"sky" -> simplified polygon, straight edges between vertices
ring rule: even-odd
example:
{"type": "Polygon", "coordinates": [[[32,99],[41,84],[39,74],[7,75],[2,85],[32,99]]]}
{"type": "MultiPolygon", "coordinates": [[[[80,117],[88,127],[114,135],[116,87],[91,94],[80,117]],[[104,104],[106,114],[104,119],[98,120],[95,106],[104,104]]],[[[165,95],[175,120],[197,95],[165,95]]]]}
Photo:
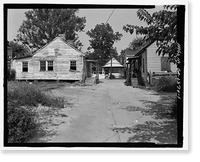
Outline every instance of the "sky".
{"type": "MultiPolygon", "coordinates": [[[[115,9],[108,22],[116,33],[117,31],[122,34],[123,36],[120,41],[116,42],[113,46],[117,48],[118,54],[120,54],[120,51],[128,47],[129,43],[137,36],[135,34],[131,35],[130,33],[126,33],[123,29],[123,26],[127,24],[137,25],[142,26],[146,26],[146,23],[139,20],[136,13],[138,9],[115,9]]],[[[81,17],[86,17],[86,22],[84,32],[82,32],[78,33],[80,41],[81,41],[83,45],[82,51],[86,53],[88,46],[89,48],[89,36],[85,33],[89,30],[93,29],[97,23],[98,24],[105,23],[109,17],[113,10],[114,9],[80,9],[77,15],[81,17]]],[[[30,9],[9,9],[8,12],[8,28],[7,32],[8,36],[8,41],[10,41],[16,38],[17,32],[21,24],[22,24],[23,20],[27,20],[24,13],[30,9]]],[[[164,8],[161,6],[156,6],[156,8],[154,9],[148,9],[149,12],[152,13],[160,10],[164,8]]]]}

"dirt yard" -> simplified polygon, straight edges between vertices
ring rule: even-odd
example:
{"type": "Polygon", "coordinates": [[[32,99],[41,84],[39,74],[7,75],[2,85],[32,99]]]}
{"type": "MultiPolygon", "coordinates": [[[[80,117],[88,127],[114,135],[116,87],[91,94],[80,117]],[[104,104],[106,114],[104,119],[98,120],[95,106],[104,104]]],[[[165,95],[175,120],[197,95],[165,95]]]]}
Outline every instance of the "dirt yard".
{"type": "Polygon", "coordinates": [[[67,101],[65,107],[50,115],[46,121],[48,120],[44,126],[45,135],[38,137],[36,142],[147,142],[176,144],[177,138],[176,121],[168,116],[171,99],[168,95],[162,95],[150,90],[135,88],[124,85],[124,80],[120,79],[121,80],[102,80],[101,83],[96,86],[81,86],[73,87],[66,86],[51,90],[53,96],[62,97],[67,101]]]}

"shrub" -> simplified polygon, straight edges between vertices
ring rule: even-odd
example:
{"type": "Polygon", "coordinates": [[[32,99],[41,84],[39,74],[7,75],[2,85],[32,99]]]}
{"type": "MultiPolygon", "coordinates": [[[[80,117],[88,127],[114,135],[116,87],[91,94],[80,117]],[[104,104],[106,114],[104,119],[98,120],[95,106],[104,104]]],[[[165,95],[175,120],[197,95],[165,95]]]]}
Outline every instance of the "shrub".
{"type": "Polygon", "coordinates": [[[177,80],[172,76],[165,76],[160,78],[159,78],[156,84],[155,83],[155,88],[157,91],[170,92],[176,92],[177,88],[177,80]]]}
{"type": "Polygon", "coordinates": [[[63,107],[64,101],[62,98],[54,98],[44,93],[35,85],[31,85],[25,82],[14,82],[9,85],[8,86],[8,90],[7,97],[8,101],[16,102],[14,103],[18,106],[36,106],[39,104],[45,105],[46,106],[63,107]]]}
{"type": "Polygon", "coordinates": [[[16,72],[13,68],[10,72],[10,80],[15,80],[16,76],[16,72]]]}
{"type": "Polygon", "coordinates": [[[8,81],[15,80],[16,76],[16,72],[13,68],[12,70],[8,69],[7,70],[7,79],[8,81]]]}
{"type": "Polygon", "coordinates": [[[7,111],[8,119],[7,117],[8,127],[8,142],[13,143],[18,143],[23,142],[27,139],[31,137],[34,133],[36,131],[37,125],[35,120],[36,114],[34,111],[33,107],[38,105],[39,104],[47,106],[60,107],[64,107],[64,100],[61,98],[54,98],[44,93],[35,85],[31,85],[25,82],[8,82],[8,86],[7,101],[8,105],[7,107],[7,111]]]}
{"type": "Polygon", "coordinates": [[[21,143],[28,139],[32,137],[37,128],[37,125],[34,119],[35,119],[35,112],[31,111],[31,109],[26,107],[18,107],[15,105],[11,103],[9,103],[7,108],[7,112],[8,118],[7,117],[8,131],[8,143],[21,143]]]}

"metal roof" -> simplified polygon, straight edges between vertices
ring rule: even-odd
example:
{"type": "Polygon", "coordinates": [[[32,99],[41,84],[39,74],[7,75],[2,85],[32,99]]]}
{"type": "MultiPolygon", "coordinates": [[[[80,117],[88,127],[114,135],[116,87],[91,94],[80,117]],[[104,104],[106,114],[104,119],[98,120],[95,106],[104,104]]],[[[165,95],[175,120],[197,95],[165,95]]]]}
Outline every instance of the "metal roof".
{"type": "MultiPolygon", "coordinates": [[[[115,58],[112,58],[112,67],[125,67],[123,65],[118,62],[115,58]]],[[[101,67],[111,67],[111,60],[109,61],[103,66],[101,67]]]]}

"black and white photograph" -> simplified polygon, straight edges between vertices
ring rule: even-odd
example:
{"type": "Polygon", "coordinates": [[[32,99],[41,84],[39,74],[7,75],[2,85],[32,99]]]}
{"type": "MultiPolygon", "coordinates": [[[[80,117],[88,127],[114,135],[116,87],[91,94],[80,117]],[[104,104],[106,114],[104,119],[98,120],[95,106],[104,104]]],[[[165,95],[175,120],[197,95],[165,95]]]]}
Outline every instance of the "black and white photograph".
{"type": "Polygon", "coordinates": [[[187,6],[183,4],[169,4],[165,1],[162,5],[142,4],[91,4],[52,4],[4,3],[4,78],[4,147],[59,147],[63,148],[74,147],[129,148],[183,148],[185,138],[183,132],[188,130],[184,126],[187,121],[184,116],[187,109],[184,104],[185,100],[184,87],[186,49],[187,43],[185,29],[187,25],[186,16],[187,6]]]}

